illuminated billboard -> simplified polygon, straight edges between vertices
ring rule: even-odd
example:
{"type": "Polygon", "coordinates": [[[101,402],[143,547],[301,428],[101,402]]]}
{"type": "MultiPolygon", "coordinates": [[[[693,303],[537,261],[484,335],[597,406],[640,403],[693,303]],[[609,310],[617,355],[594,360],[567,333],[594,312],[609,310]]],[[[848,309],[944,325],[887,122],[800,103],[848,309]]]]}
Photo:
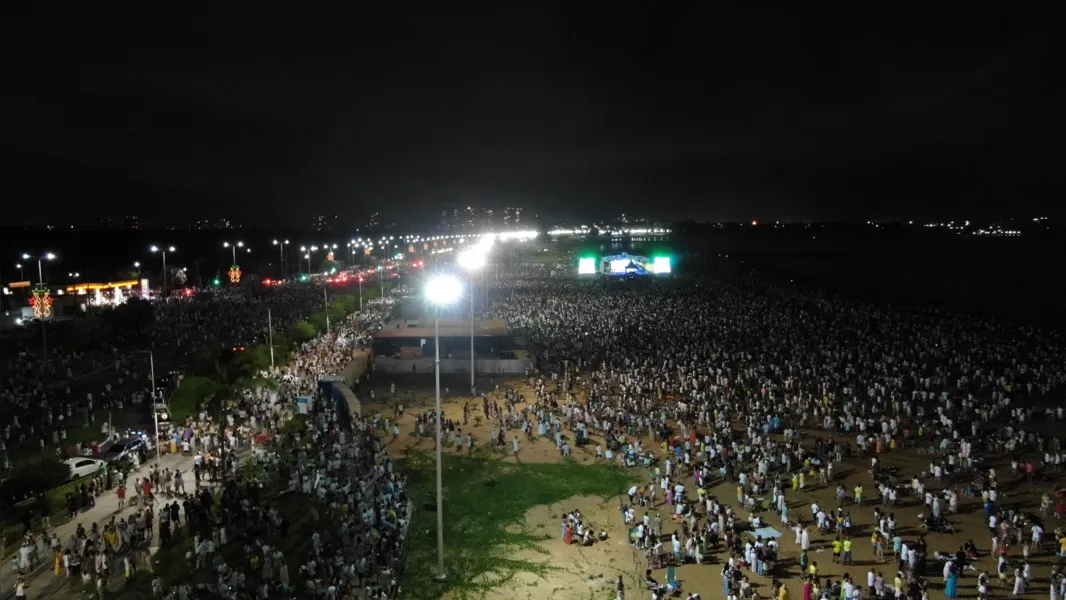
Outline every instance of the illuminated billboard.
{"type": "Polygon", "coordinates": [[[579,258],[578,273],[582,275],[587,274],[596,274],[596,258],[579,258]]]}
{"type": "Polygon", "coordinates": [[[649,273],[650,260],[646,257],[637,255],[631,255],[627,253],[621,253],[619,254],[606,256],[602,257],[602,268],[604,273],[613,276],[638,275],[643,276],[649,273]]]}
{"type": "Polygon", "coordinates": [[[671,257],[663,257],[661,256],[653,258],[652,271],[657,274],[668,274],[672,272],[671,257]]]}

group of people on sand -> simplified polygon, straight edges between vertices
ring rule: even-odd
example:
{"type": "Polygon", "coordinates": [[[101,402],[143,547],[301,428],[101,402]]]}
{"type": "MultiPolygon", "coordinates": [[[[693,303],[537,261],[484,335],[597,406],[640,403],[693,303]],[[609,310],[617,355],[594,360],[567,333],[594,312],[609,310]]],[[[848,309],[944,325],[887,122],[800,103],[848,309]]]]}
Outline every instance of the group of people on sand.
{"type": "Polygon", "coordinates": [[[506,274],[489,316],[504,319],[529,340],[537,360],[527,380],[535,396],[500,410],[498,427],[514,421],[551,436],[557,431],[569,439],[592,435],[604,441],[595,454],[628,466],[648,466],[651,477],[630,496],[629,523],[634,543],[653,567],[702,562],[723,551],[723,590],[729,598],[755,598],[759,586],[746,581],[751,573],[774,579],[777,594],[803,594],[803,599],[872,596],[920,599],[938,586],[951,598],[968,571],[984,581],[988,554],[1020,593],[1031,588],[1033,574],[1020,544],[1004,542],[1042,529],[1026,511],[1002,504],[1002,485],[1038,484],[1061,463],[1061,441],[1040,422],[1062,420],[1061,409],[1040,409],[1039,402],[1061,391],[1066,380],[1066,356],[1061,334],[928,307],[873,302],[733,276],[617,282],[506,274]],[[852,574],[830,578],[818,575],[816,562],[801,558],[802,568],[777,558],[779,541],[747,536],[773,521],[800,531],[800,557],[806,557],[814,544],[837,548],[843,565],[854,564],[852,531],[867,530],[875,563],[897,566],[885,576],[879,569],[865,585],[852,574]],[[926,537],[949,530],[960,503],[981,500],[999,545],[929,556],[926,537]],[[918,503],[925,512],[917,528],[899,524],[892,510],[918,503]],[[661,507],[664,502],[676,531],[657,526],[637,509],[661,507]],[[804,498],[810,490],[837,487],[836,506],[823,507],[804,498]],[[727,482],[738,490],[734,506],[715,495],[714,488],[727,482]],[[930,469],[916,469],[895,456],[927,456],[930,469]],[[1006,456],[1018,457],[1021,470],[996,468],[1006,456]],[[862,466],[845,481],[838,474],[844,464],[862,466]]]}

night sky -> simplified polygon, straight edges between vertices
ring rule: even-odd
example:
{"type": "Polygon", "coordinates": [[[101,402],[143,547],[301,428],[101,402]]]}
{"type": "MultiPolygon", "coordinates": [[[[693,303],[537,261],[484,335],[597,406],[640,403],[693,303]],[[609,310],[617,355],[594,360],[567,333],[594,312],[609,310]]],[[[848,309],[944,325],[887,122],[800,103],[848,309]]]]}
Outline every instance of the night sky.
{"type": "Polygon", "coordinates": [[[466,204],[501,207],[516,204],[548,215],[609,216],[625,211],[661,218],[786,220],[1014,216],[1062,213],[1064,150],[1062,20],[1034,3],[1000,5],[1001,13],[976,14],[971,10],[886,13],[829,11],[729,13],[712,3],[530,3],[501,3],[431,13],[433,2],[398,6],[391,14],[356,3],[312,14],[299,3],[284,13],[265,14],[261,4],[233,14],[115,13],[69,14],[69,8],[10,18],[5,88],[0,153],[5,165],[5,197],[19,199],[14,211],[5,203],[1,224],[65,217],[73,221],[126,213],[183,221],[224,214],[262,225],[301,222],[314,213],[335,212],[354,219],[378,209],[396,219],[466,204]]]}

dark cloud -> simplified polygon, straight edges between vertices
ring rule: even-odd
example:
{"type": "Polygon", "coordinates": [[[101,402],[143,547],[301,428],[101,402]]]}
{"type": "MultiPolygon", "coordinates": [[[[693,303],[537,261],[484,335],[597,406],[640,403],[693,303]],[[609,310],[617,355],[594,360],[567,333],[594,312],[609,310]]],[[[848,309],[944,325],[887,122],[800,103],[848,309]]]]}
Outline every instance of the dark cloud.
{"type": "Polygon", "coordinates": [[[281,222],[326,209],[353,215],[381,208],[409,213],[456,201],[517,202],[547,210],[594,214],[616,207],[692,218],[804,218],[932,215],[970,209],[984,212],[1032,210],[1063,188],[1055,166],[1061,163],[1060,44],[1051,17],[1034,8],[1008,15],[876,13],[862,6],[849,13],[741,14],[718,8],[663,1],[640,9],[618,5],[498,7],[497,13],[438,7],[439,15],[420,12],[268,15],[255,11],[193,19],[166,14],[76,16],[50,29],[27,27],[2,107],[13,118],[0,137],[9,164],[33,164],[8,182],[11,193],[50,201],[73,193],[102,203],[71,203],[71,216],[132,212],[148,216],[169,213],[159,198],[183,197],[182,210],[244,214],[281,222]]]}

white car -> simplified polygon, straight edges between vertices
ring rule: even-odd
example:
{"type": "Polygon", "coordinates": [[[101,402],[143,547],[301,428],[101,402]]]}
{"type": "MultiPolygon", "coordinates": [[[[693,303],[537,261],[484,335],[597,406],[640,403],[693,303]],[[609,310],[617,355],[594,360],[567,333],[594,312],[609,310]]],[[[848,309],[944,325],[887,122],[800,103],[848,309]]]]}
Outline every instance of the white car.
{"type": "Polygon", "coordinates": [[[73,458],[64,460],[63,463],[69,467],[71,474],[69,479],[74,480],[97,473],[106,462],[95,458],[79,457],[81,458],[73,458]]]}

